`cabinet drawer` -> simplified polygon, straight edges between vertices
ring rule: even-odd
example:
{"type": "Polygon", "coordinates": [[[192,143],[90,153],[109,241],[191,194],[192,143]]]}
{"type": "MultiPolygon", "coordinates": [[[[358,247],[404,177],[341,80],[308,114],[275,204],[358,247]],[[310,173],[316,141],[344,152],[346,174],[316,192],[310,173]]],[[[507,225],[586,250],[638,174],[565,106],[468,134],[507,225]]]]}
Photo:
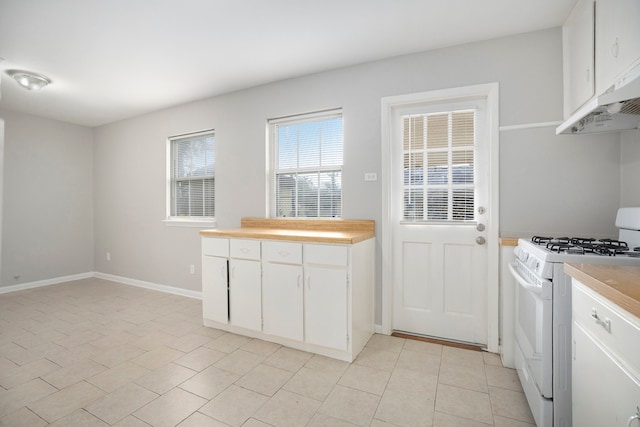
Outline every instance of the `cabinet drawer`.
{"type": "Polygon", "coordinates": [[[302,264],[302,244],[298,243],[271,241],[263,241],[263,260],[267,261],[291,264],[302,264]]]}
{"type": "Polygon", "coordinates": [[[201,241],[202,249],[202,255],[210,256],[227,257],[229,256],[229,239],[223,238],[202,237],[201,241]]]}
{"type": "Polygon", "coordinates": [[[348,262],[348,248],[345,246],[311,244],[305,244],[304,249],[304,262],[306,263],[341,266],[347,266],[348,262]]]}
{"type": "Polygon", "coordinates": [[[574,279],[572,288],[573,312],[573,321],[580,324],[586,330],[628,363],[638,372],[640,368],[640,319],[624,311],[617,306],[584,285],[574,279]]]}
{"type": "Polygon", "coordinates": [[[237,239],[230,239],[230,257],[235,258],[253,260],[260,260],[261,256],[261,246],[259,240],[237,239]]]}

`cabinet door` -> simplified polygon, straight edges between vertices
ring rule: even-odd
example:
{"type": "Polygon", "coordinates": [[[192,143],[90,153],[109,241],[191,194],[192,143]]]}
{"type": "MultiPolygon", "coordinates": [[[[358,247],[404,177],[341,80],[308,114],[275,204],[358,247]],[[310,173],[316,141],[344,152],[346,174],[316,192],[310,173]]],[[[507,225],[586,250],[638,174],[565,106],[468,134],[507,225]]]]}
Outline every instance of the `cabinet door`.
{"type": "MultiPolygon", "coordinates": [[[[580,323],[573,322],[573,328],[574,356],[572,366],[573,426],[590,426],[627,427],[629,418],[636,414],[637,407],[640,406],[640,379],[634,377],[626,367],[595,340],[583,327],[580,323]]],[[[639,425],[637,420],[632,426],[639,425]]]]}
{"type": "Polygon", "coordinates": [[[203,318],[226,324],[228,321],[228,294],[227,259],[225,258],[210,256],[202,256],[202,296],[203,318]]]}
{"type": "Polygon", "coordinates": [[[347,349],[347,273],[345,268],[307,265],[305,269],[305,294],[304,298],[305,326],[305,342],[338,349],[347,349]]]}
{"type": "Polygon", "coordinates": [[[634,64],[640,60],[640,2],[636,0],[598,0],[596,11],[596,56],[597,88],[599,94],[611,86],[634,64]]]}
{"type": "Polygon", "coordinates": [[[595,92],[594,63],[595,56],[594,49],[594,0],[580,0],[575,7],[563,26],[564,89],[565,109],[565,119],[593,96],[595,92]]]}
{"type": "Polygon", "coordinates": [[[281,264],[265,262],[263,266],[263,333],[288,338],[299,341],[303,341],[303,311],[302,266],[281,264]]]}
{"type": "Polygon", "coordinates": [[[255,261],[230,259],[229,264],[230,271],[229,278],[230,323],[234,325],[253,330],[261,330],[261,266],[259,261],[255,261]]]}

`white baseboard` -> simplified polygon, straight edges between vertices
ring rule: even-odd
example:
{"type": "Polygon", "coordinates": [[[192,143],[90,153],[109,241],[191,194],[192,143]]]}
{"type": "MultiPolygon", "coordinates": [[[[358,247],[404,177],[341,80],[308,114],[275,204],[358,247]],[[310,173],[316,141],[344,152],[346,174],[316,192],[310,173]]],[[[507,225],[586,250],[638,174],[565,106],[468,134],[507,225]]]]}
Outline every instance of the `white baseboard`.
{"type": "Polygon", "coordinates": [[[120,283],[144,288],[191,298],[198,299],[202,299],[202,293],[198,291],[193,291],[171,286],[158,284],[150,282],[119,276],[98,272],[94,272],[93,277],[112,281],[120,283]]]}
{"type": "Polygon", "coordinates": [[[119,283],[182,296],[197,299],[202,299],[202,293],[197,291],[193,291],[175,287],[134,279],[98,272],[89,272],[66,276],[49,279],[9,286],[0,287],[0,294],[36,288],[46,286],[58,284],[71,281],[80,280],[94,277],[119,283]]]}
{"type": "Polygon", "coordinates": [[[374,324],[374,332],[378,334],[384,334],[383,330],[382,325],[376,324],[374,324]]]}
{"type": "Polygon", "coordinates": [[[0,294],[19,291],[62,283],[72,281],[85,279],[89,278],[94,277],[94,272],[87,272],[73,275],[65,276],[37,281],[8,286],[0,287],[0,294]]]}

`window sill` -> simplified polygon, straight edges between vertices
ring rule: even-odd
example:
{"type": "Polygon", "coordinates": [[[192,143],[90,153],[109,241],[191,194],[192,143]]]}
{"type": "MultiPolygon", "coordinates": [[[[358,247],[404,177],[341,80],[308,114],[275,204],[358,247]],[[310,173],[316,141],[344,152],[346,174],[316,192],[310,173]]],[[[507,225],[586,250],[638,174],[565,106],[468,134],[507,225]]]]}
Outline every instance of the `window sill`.
{"type": "Polygon", "coordinates": [[[162,220],[165,226],[170,227],[186,227],[209,228],[214,228],[218,225],[215,219],[196,219],[174,218],[162,220]]]}

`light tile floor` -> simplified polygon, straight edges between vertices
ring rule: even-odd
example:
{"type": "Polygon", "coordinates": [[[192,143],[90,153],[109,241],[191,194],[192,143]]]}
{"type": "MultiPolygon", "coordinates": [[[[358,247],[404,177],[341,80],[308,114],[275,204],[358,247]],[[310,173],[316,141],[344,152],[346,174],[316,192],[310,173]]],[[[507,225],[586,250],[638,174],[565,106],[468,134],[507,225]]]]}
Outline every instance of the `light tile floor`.
{"type": "Polygon", "coordinates": [[[311,427],[374,426],[529,426],[534,423],[514,370],[502,367],[498,355],[375,334],[356,360],[351,364],[202,326],[201,303],[197,300],[96,279],[89,279],[0,295],[0,426],[182,426],[311,427]]]}

